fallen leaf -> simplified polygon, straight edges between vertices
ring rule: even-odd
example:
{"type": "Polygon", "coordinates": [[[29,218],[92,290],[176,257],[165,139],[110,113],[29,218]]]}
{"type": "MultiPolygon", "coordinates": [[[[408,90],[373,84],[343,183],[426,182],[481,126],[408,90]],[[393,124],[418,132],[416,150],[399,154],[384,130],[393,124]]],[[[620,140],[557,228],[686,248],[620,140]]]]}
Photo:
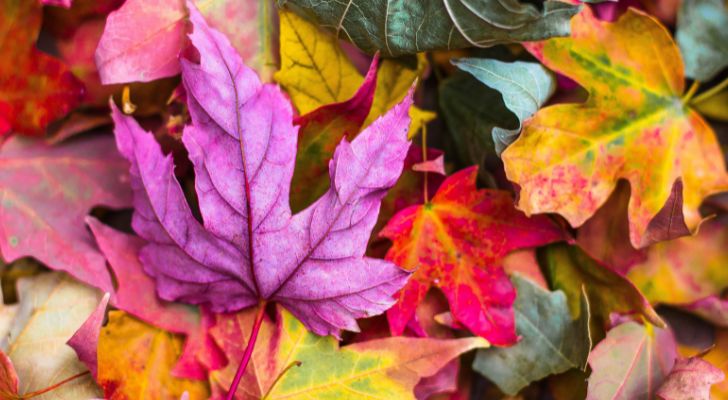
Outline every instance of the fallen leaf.
{"type": "Polygon", "coordinates": [[[593,349],[589,356],[589,364],[592,370],[588,383],[587,400],[600,400],[604,399],[621,400],[652,399],[660,386],[665,380],[672,369],[677,355],[675,339],[669,330],[657,328],[650,325],[641,325],[635,322],[626,322],[610,330],[606,338],[593,349]]]}
{"type": "MultiPolygon", "coordinates": [[[[302,114],[307,114],[315,109],[329,104],[343,102],[352,97],[357,89],[362,86],[363,79],[335,38],[322,32],[318,27],[293,13],[285,10],[280,10],[280,31],[281,69],[274,74],[275,80],[285,88],[297,110],[302,114]]],[[[422,75],[427,64],[424,56],[418,58],[417,69],[412,69],[397,61],[387,60],[383,61],[377,75],[376,90],[371,109],[363,126],[368,126],[377,118],[403,100],[415,79],[422,75]]],[[[435,118],[435,114],[413,106],[410,110],[410,137],[418,131],[422,125],[435,118]]]]}
{"type": "Polygon", "coordinates": [[[714,95],[700,100],[691,102],[691,105],[699,112],[706,117],[721,121],[728,121],[728,90],[724,90],[714,95]]]}
{"type": "Polygon", "coordinates": [[[415,271],[407,284],[399,293],[397,303],[387,314],[393,334],[400,335],[430,287],[439,287],[448,299],[454,318],[473,332],[498,345],[513,344],[516,340],[512,305],[516,295],[500,263],[508,252],[521,248],[532,247],[564,239],[564,233],[546,217],[528,218],[513,208],[511,195],[504,191],[475,189],[477,167],[471,167],[453,174],[445,180],[431,201],[423,205],[410,206],[394,216],[380,234],[394,242],[386,257],[403,268],[415,271]]]}
{"type": "Polygon", "coordinates": [[[106,292],[96,308],[81,326],[67,342],[68,345],[73,348],[77,355],[79,360],[84,363],[91,373],[92,376],[95,380],[97,376],[97,350],[99,335],[104,319],[106,313],[106,309],[111,294],[106,292]]]}
{"type": "Polygon", "coordinates": [[[83,94],[83,86],[60,60],[39,51],[35,45],[41,26],[42,6],[38,0],[2,0],[0,7],[4,11],[0,15],[0,26],[11,27],[0,33],[0,51],[5,59],[13,62],[4,62],[0,68],[0,136],[10,131],[27,135],[43,135],[49,123],[65,115],[78,104],[83,94]]]}
{"type": "Polygon", "coordinates": [[[140,238],[117,231],[103,224],[94,218],[88,217],[87,222],[101,251],[108,260],[117,282],[117,288],[112,299],[112,305],[147,323],[170,332],[186,335],[187,339],[183,353],[173,371],[174,374],[180,377],[206,380],[207,370],[197,359],[198,353],[207,350],[206,355],[214,368],[224,363],[217,354],[206,346],[207,337],[203,321],[197,308],[183,304],[166,302],[156,297],[154,279],[144,273],[143,268],[138,258],[139,252],[146,242],[140,238]]]}
{"type": "Polygon", "coordinates": [[[195,185],[204,226],[195,220],[179,185],[174,179],[172,159],[163,156],[153,136],[144,132],[134,119],[125,116],[113,105],[117,142],[122,154],[130,160],[135,209],[132,225],[137,233],[149,242],[141,251],[140,256],[146,272],[155,277],[158,294],[162,299],[209,305],[213,312],[235,311],[258,304],[262,300],[278,302],[296,315],[316,334],[338,334],[340,329],[357,330],[356,318],[380,314],[395,301],[390,296],[404,284],[409,274],[387,261],[362,256],[377,215],[381,198],[399,177],[409,144],[406,137],[411,96],[366,129],[351,142],[342,141],[330,163],[331,189],[304,211],[292,216],[288,197],[296,150],[296,130],[292,125],[292,110],[280,91],[274,85],[262,85],[221,33],[208,27],[200,15],[192,9],[191,17],[195,32],[189,37],[201,56],[201,65],[184,59],[182,76],[187,92],[192,124],[185,128],[183,140],[195,169],[195,185]]]}
{"type": "Polygon", "coordinates": [[[577,244],[588,254],[621,274],[625,274],[635,265],[646,260],[646,249],[635,249],[632,245],[629,238],[628,213],[628,207],[630,196],[630,186],[625,180],[620,180],[617,186],[608,199],[577,231],[577,244]]]}
{"type": "Polygon", "coordinates": [[[625,314],[635,312],[639,313],[652,323],[664,327],[664,323],[638,289],[625,277],[593,259],[577,247],[564,244],[557,244],[538,250],[538,258],[553,289],[562,290],[567,296],[569,306],[574,316],[579,317],[583,311],[580,299],[583,287],[587,294],[593,319],[600,321],[602,326],[608,326],[611,313],[625,314]]]}
{"type": "MultiPolygon", "coordinates": [[[[316,336],[284,309],[279,306],[276,324],[265,318],[258,343],[253,352],[252,360],[235,395],[235,399],[321,399],[326,398],[346,400],[360,399],[364,397],[391,399],[414,399],[413,390],[420,378],[433,375],[452,359],[467,351],[489,346],[484,339],[475,337],[459,339],[439,339],[392,337],[351,344],[340,348],[334,338],[316,336]]],[[[233,315],[218,315],[217,325],[211,330],[213,335],[230,360],[230,364],[225,369],[211,372],[212,399],[222,398],[230,384],[246,344],[240,338],[247,337],[253,324],[254,312],[247,310],[233,315]]]]}
{"type": "Polygon", "coordinates": [[[329,182],[327,176],[328,162],[332,157],[338,143],[345,138],[350,141],[358,134],[371,108],[375,89],[378,60],[376,57],[372,62],[366,77],[362,85],[352,97],[344,102],[334,103],[322,106],[294,120],[294,124],[299,126],[298,139],[298,148],[293,177],[291,183],[291,206],[293,212],[298,212],[311,204],[329,189],[329,182]]]}
{"type": "MultiPolygon", "coordinates": [[[[0,347],[12,361],[19,379],[19,393],[23,394],[46,388],[87,369],[78,359],[75,352],[66,343],[95,309],[101,297],[99,292],[74,280],[67,275],[59,272],[54,272],[21,279],[18,284],[20,299],[20,308],[7,337],[1,338],[0,347]]],[[[65,384],[49,393],[34,398],[34,400],[63,399],[73,400],[99,397],[100,392],[96,384],[90,376],[84,376],[65,384]]]]}
{"type": "Polygon", "coordinates": [[[98,344],[98,382],[104,390],[104,396],[108,399],[161,399],[178,398],[186,391],[191,399],[206,399],[210,396],[205,382],[174,378],[170,372],[182,351],[182,338],[164,330],[153,327],[121,311],[110,311],[108,324],[102,329],[98,344]]]}
{"type": "Polygon", "coordinates": [[[485,47],[500,44],[544,39],[555,36],[567,36],[569,32],[569,19],[579,10],[578,6],[556,1],[546,0],[541,7],[518,1],[494,4],[478,1],[460,0],[405,2],[393,0],[374,2],[360,1],[340,2],[319,2],[311,0],[277,0],[279,7],[290,9],[321,26],[328,27],[340,38],[348,40],[366,52],[372,54],[378,51],[389,58],[432,50],[454,49],[475,46],[485,47]]]}
{"type": "Polygon", "coordinates": [[[506,394],[514,396],[524,387],[549,375],[561,373],[573,368],[586,370],[587,357],[591,349],[589,326],[590,313],[586,293],[581,298],[583,311],[577,320],[573,320],[564,293],[560,291],[550,292],[539,287],[527,279],[515,274],[512,279],[517,292],[514,308],[516,317],[516,327],[520,340],[512,347],[479,350],[472,367],[493,382],[506,394]]]}
{"type": "Polygon", "coordinates": [[[72,4],[72,0],[40,0],[41,3],[45,5],[56,6],[67,8],[70,8],[72,4]]]}
{"type": "Polygon", "coordinates": [[[709,322],[719,327],[728,328],[728,299],[724,299],[717,296],[709,296],[689,304],[680,306],[681,309],[696,315],[709,322]]]}
{"type": "MultiPolygon", "coordinates": [[[[127,0],[121,7],[108,16],[105,29],[98,46],[95,57],[102,83],[106,84],[136,82],[145,82],[180,74],[179,55],[188,43],[186,37],[189,15],[187,7],[184,2],[176,0],[127,0]]],[[[242,54],[248,65],[256,70],[264,80],[270,78],[271,68],[275,66],[274,48],[271,42],[274,13],[267,0],[252,1],[242,0],[195,0],[194,3],[215,28],[219,29],[230,38],[238,52],[242,54]]]]}
{"type": "Polygon", "coordinates": [[[417,163],[412,166],[412,170],[418,172],[429,172],[441,175],[446,175],[444,163],[444,155],[441,155],[436,158],[431,160],[424,161],[417,163]]]}
{"type": "Polygon", "coordinates": [[[8,398],[12,398],[12,396],[18,394],[19,386],[18,377],[11,360],[4,352],[0,351],[0,395],[3,399],[8,398]]]}
{"type": "Polygon", "coordinates": [[[702,219],[697,209],[705,196],[728,189],[728,174],[714,133],[698,114],[683,105],[680,97],[684,88],[683,68],[678,50],[667,30],[652,17],[630,8],[615,24],[596,20],[587,7],[572,20],[572,36],[527,45],[531,52],[548,67],[575,80],[589,91],[590,99],[584,104],[559,104],[541,109],[525,123],[521,137],[502,153],[507,177],[520,187],[518,207],[528,214],[554,212],[561,214],[575,227],[582,225],[608,198],[620,178],[628,180],[631,187],[629,210],[630,240],[634,247],[642,248],[657,240],[669,239],[695,229],[702,219]]]}
{"type": "MultiPolygon", "coordinates": [[[[540,64],[519,61],[511,62],[504,62],[492,59],[464,58],[452,60],[453,64],[460,69],[471,74],[483,84],[499,93],[505,106],[518,120],[517,126],[501,125],[502,117],[493,121],[494,126],[490,132],[485,131],[479,134],[491,134],[496,153],[500,155],[504,149],[516,139],[521,130],[523,121],[531,117],[551,96],[556,88],[556,81],[553,75],[540,64]]],[[[460,101],[472,101],[471,90],[458,93],[465,98],[460,101]]],[[[486,105],[490,107],[489,103],[481,104],[481,106],[486,105]]]]}
{"type": "Polygon", "coordinates": [[[719,295],[728,285],[728,253],[725,248],[728,241],[728,228],[721,220],[711,220],[702,225],[697,236],[687,237],[665,242],[656,243],[648,249],[647,258],[644,262],[636,265],[626,275],[642,292],[648,300],[654,304],[686,305],[712,295],[719,295]]]}
{"type": "Polygon", "coordinates": [[[113,285],[103,257],[96,248],[83,223],[84,216],[95,206],[121,208],[131,206],[131,195],[128,185],[128,163],[118,155],[111,137],[94,136],[71,141],[55,146],[51,146],[39,140],[15,137],[5,142],[0,149],[0,249],[3,259],[9,262],[27,256],[32,256],[51,268],[68,272],[76,278],[105,292],[113,292],[113,285]]]}
{"type": "Polygon", "coordinates": [[[723,0],[682,0],[677,17],[676,39],[685,63],[685,74],[689,77],[699,81],[705,82],[709,81],[728,65],[728,32],[725,28],[728,23],[728,7],[723,0]]]}
{"type": "Polygon", "coordinates": [[[724,380],[726,375],[719,369],[699,357],[679,358],[671,371],[656,393],[657,397],[664,400],[711,400],[710,396],[711,386],[724,380]]]}

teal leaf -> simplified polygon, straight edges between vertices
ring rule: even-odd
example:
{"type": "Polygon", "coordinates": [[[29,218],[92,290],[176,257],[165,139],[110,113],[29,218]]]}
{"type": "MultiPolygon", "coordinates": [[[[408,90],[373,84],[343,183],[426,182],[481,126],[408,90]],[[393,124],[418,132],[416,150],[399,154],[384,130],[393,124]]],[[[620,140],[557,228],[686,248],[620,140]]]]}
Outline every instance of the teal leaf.
{"type": "Polygon", "coordinates": [[[500,126],[495,120],[492,135],[495,151],[499,154],[511,143],[516,139],[521,129],[522,122],[533,115],[548,99],[556,89],[556,81],[553,75],[544,67],[540,64],[520,61],[510,62],[505,62],[492,59],[465,58],[452,61],[458,68],[471,74],[485,85],[499,92],[505,105],[518,118],[518,125],[516,129],[510,129],[500,126]]]}
{"type": "Polygon", "coordinates": [[[517,290],[517,297],[514,305],[517,331],[522,338],[517,344],[511,347],[483,349],[478,352],[473,365],[474,369],[492,381],[506,394],[514,395],[534,381],[575,368],[585,370],[591,344],[589,325],[590,314],[586,294],[582,293],[583,312],[577,320],[573,320],[567,302],[565,294],[561,291],[550,292],[518,275],[513,275],[512,280],[517,290]]]}
{"type": "Polygon", "coordinates": [[[704,82],[710,80],[728,64],[728,9],[722,0],[683,0],[678,14],[676,38],[685,63],[685,72],[688,77],[704,82]]]}
{"type": "Polygon", "coordinates": [[[349,40],[361,49],[369,53],[380,52],[383,56],[392,57],[426,51],[462,48],[475,46],[483,47],[506,43],[541,40],[559,36],[568,36],[570,29],[570,18],[579,11],[580,6],[552,0],[547,0],[539,7],[517,0],[353,0],[347,1],[317,0],[277,0],[279,6],[288,8],[319,25],[333,30],[339,38],[349,40]]]}

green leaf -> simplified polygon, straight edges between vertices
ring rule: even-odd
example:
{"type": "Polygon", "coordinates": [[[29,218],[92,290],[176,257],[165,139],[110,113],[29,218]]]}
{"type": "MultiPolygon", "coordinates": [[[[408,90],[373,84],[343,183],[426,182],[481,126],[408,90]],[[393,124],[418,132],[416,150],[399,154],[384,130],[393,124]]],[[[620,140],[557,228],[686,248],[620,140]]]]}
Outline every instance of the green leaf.
{"type": "Polygon", "coordinates": [[[710,80],[728,64],[728,9],[722,0],[683,0],[678,14],[676,38],[685,63],[685,72],[687,76],[703,82],[710,80]]]}
{"type": "MultiPolygon", "coordinates": [[[[493,120],[494,127],[491,133],[496,152],[500,154],[507,146],[515,140],[521,129],[522,122],[533,115],[546,101],[553,93],[556,87],[556,81],[552,74],[539,63],[521,62],[505,62],[492,59],[465,58],[457,60],[453,60],[453,64],[462,70],[471,74],[486,86],[499,92],[505,105],[518,119],[517,129],[511,129],[501,126],[497,120],[493,120]]],[[[462,96],[468,96],[472,90],[461,93],[462,96]]]]}
{"type": "Polygon", "coordinates": [[[278,0],[278,6],[290,9],[320,25],[334,30],[337,37],[349,40],[368,53],[380,51],[382,55],[392,57],[432,50],[464,48],[474,46],[482,47],[505,43],[540,40],[556,36],[568,36],[570,31],[569,20],[580,10],[579,6],[551,0],[545,1],[540,9],[533,5],[517,0],[360,0],[338,1],[300,0],[278,0]]]}
{"type": "Polygon", "coordinates": [[[578,317],[584,310],[579,300],[583,287],[589,299],[591,315],[605,326],[609,324],[610,313],[626,314],[632,312],[639,312],[652,323],[659,326],[665,325],[646,299],[633,284],[622,275],[599,263],[591,258],[578,247],[560,243],[543,248],[538,250],[538,258],[552,288],[562,290],[566,293],[571,313],[578,317]]]}
{"type": "Polygon", "coordinates": [[[518,293],[514,307],[516,316],[516,327],[521,339],[517,344],[511,347],[483,349],[478,351],[473,368],[492,381],[505,393],[512,396],[534,381],[575,368],[585,370],[588,355],[591,348],[591,342],[589,330],[589,306],[585,293],[581,297],[583,312],[578,319],[573,320],[567,303],[566,295],[561,291],[550,292],[541,288],[527,279],[515,274],[512,279],[518,293]]]}

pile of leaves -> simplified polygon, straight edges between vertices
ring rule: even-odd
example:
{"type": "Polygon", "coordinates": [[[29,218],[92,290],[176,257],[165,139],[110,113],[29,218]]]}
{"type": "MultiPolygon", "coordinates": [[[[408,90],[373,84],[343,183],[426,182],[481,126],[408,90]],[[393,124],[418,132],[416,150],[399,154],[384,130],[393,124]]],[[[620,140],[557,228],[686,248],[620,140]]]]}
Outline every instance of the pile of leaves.
{"type": "Polygon", "coordinates": [[[728,399],[728,152],[728,4],[723,0],[622,0],[618,2],[490,0],[348,1],[276,0],[0,0],[0,398],[5,399],[626,399],[728,399]]]}

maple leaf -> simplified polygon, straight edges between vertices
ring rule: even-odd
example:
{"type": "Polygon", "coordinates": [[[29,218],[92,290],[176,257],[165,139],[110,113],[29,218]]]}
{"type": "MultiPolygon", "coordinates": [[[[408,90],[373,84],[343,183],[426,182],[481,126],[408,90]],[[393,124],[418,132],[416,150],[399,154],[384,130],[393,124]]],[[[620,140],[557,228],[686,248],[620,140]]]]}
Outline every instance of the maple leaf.
{"type": "Polygon", "coordinates": [[[158,399],[179,398],[186,390],[192,399],[203,399],[209,397],[207,388],[204,382],[177,378],[173,377],[171,371],[181,353],[182,345],[182,338],[170,332],[150,326],[121,311],[110,311],[108,324],[103,327],[98,344],[98,383],[104,390],[104,395],[110,399],[136,399],[153,398],[158,399]]]}
{"type": "Polygon", "coordinates": [[[477,167],[471,167],[453,174],[444,181],[431,202],[406,208],[394,216],[380,234],[394,242],[386,258],[409,270],[416,269],[408,283],[399,293],[397,304],[387,312],[393,334],[401,334],[430,287],[439,287],[448,299],[454,318],[475,333],[484,337],[494,344],[503,345],[514,343],[516,339],[512,305],[515,298],[515,292],[499,261],[509,252],[524,247],[533,247],[564,239],[562,231],[546,217],[527,218],[512,206],[512,197],[505,191],[475,189],[477,167]]]}
{"type": "MultiPolygon", "coordinates": [[[[65,344],[95,309],[101,297],[97,290],[93,289],[74,280],[64,273],[54,272],[21,279],[18,283],[20,306],[18,312],[13,321],[8,335],[3,337],[0,343],[0,347],[12,361],[19,379],[19,393],[24,394],[43,389],[75,374],[85,372],[86,368],[78,359],[72,348],[65,344]]],[[[99,397],[98,387],[90,376],[83,376],[56,389],[52,395],[41,396],[37,399],[62,398],[74,399],[99,397]]]]}
{"type": "Polygon", "coordinates": [[[27,256],[32,256],[51,268],[65,271],[82,281],[98,288],[104,292],[113,292],[112,280],[106,267],[104,258],[95,247],[83,223],[83,219],[93,206],[103,205],[115,208],[131,206],[131,195],[128,185],[128,163],[117,154],[112,137],[97,136],[76,140],[56,146],[50,146],[38,140],[18,137],[9,138],[0,148],[0,249],[3,259],[9,262],[27,256]]]}
{"type": "Polygon", "coordinates": [[[10,0],[1,0],[0,7],[3,11],[0,17],[0,25],[6,27],[0,34],[0,51],[5,59],[13,62],[4,62],[0,68],[0,136],[10,131],[28,135],[43,135],[48,124],[67,113],[78,104],[83,93],[83,86],[69,71],[61,61],[39,51],[35,46],[41,24],[42,14],[41,5],[38,1],[10,0]]]}
{"type": "Polygon", "coordinates": [[[99,335],[106,314],[106,310],[111,294],[106,292],[96,308],[67,342],[68,345],[73,348],[77,355],[79,360],[85,364],[95,379],[97,378],[97,350],[99,335]]]}
{"type": "MultiPolygon", "coordinates": [[[[276,324],[265,318],[260,331],[260,343],[267,344],[255,347],[251,363],[235,396],[237,400],[270,399],[295,399],[328,398],[346,400],[360,399],[364,397],[395,399],[414,399],[413,390],[422,377],[432,376],[452,359],[467,351],[489,346],[484,339],[476,337],[457,339],[443,339],[392,337],[356,343],[339,348],[336,341],[330,337],[319,337],[306,330],[303,324],[279,306],[276,324]]],[[[221,398],[233,377],[237,364],[242,357],[245,344],[240,338],[247,337],[253,325],[255,311],[247,310],[234,314],[222,314],[217,316],[217,322],[210,332],[231,361],[227,368],[211,372],[210,381],[214,399],[221,398]]]]}
{"type": "Polygon", "coordinates": [[[592,371],[588,381],[587,400],[609,399],[618,400],[647,399],[654,398],[655,393],[672,369],[677,355],[676,342],[670,330],[657,328],[650,325],[641,325],[635,322],[626,322],[610,330],[605,339],[596,346],[589,355],[588,361],[592,371]]]}
{"type": "MultiPolygon", "coordinates": [[[[146,82],[175,75],[180,72],[179,55],[187,45],[188,8],[182,0],[127,0],[120,8],[109,15],[95,57],[101,80],[105,84],[135,82],[146,82]]],[[[266,80],[272,76],[271,66],[275,64],[274,47],[269,41],[274,37],[271,33],[273,12],[267,2],[240,0],[195,0],[201,11],[214,27],[221,30],[232,39],[234,47],[242,54],[249,66],[254,67],[266,80]]]]}
{"type": "Polygon", "coordinates": [[[572,36],[528,45],[531,52],[548,67],[577,81],[589,91],[590,97],[585,104],[561,104],[543,108],[525,123],[522,134],[502,155],[508,178],[520,186],[519,206],[526,214],[554,212],[562,215],[577,228],[606,201],[619,179],[627,179],[632,187],[629,208],[630,240],[634,247],[644,247],[657,239],[668,239],[694,229],[701,220],[698,207],[706,195],[728,189],[728,177],[720,148],[713,132],[698,114],[683,105],[680,97],[684,88],[684,74],[679,52],[668,31],[653,18],[631,8],[616,23],[598,22],[587,7],[572,20],[572,36]]]}
{"type": "Polygon", "coordinates": [[[125,116],[112,104],[117,144],[122,154],[130,161],[135,210],[132,223],[135,231],[149,242],[139,253],[146,272],[155,277],[158,293],[163,299],[210,305],[213,312],[233,311],[252,306],[264,300],[279,302],[296,315],[317,334],[338,334],[340,329],[357,330],[356,318],[382,313],[394,302],[390,296],[404,284],[409,274],[389,262],[362,256],[371,230],[376,221],[380,200],[399,177],[409,144],[406,138],[411,95],[365,130],[353,142],[342,141],[330,162],[331,188],[310,207],[292,217],[288,203],[289,187],[295,161],[296,135],[290,106],[276,86],[260,84],[253,71],[247,68],[224,36],[209,27],[198,13],[192,9],[190,18],[194,28],[190,38],[200,54],[200,65],[183,59],[182,76],[187,92],[192,125],[186,127],[183,138],[195,171],[195,185],[204,225],[195,220],[178,183],[174,180],[172,159],[164,156],[152,135],[144,132],[134,119],[125,116]]]}
{"type": "Polygon", "coordinates": [[[686,75],[699,81],[705,82],[709,81],[728,65],[728,31],[724,28],[728,22],[728,8],[722,0],[687,0],[681,2],[677,18],[676,39],[685,63],[685,69],[686,75]]]}

